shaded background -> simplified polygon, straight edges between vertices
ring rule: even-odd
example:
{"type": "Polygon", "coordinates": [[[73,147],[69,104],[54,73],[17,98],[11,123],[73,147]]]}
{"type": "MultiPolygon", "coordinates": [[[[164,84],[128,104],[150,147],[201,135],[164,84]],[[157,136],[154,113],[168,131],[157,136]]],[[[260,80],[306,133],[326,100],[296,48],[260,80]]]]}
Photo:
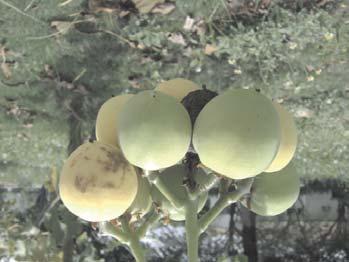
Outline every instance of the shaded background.
{"type": "MultiPolygon", "coordinates": [[[[349,261],[349,186],[349,1],[323,0],[253,0],[198,0],[194,1],[136,0],[0,0],[0,261],[132,261],[129,251],[110,238],[100,236],[89,225],[69,213],[61,203],[56,193],[57,180],[63,161],[71,151],[92,135],[96,114],[101,104],[111,96],[127,92],[132,93],[154,88],[159,82],[177,77],[184,77],[218,92],[234,88],[260,88],[261,92],[281,103],[294,115],[299,132],[299,144],[294,161],[302,177],[301,196],[295,205],[284,214],[269,218],[258,217],[238,205],[227,208],[202,237],[200,255],[203,261],[231,261],[223,259],[239,254],[246,254],[251,261],[349,261]]],[[[149,250],[149,261],[186,261],[183,223],[177,223],[172,226],[160,225],[149,233],[144,241],[149,250]]],[[[215,192],[213,188],[208,206],[215,201],[215,192]]]]}

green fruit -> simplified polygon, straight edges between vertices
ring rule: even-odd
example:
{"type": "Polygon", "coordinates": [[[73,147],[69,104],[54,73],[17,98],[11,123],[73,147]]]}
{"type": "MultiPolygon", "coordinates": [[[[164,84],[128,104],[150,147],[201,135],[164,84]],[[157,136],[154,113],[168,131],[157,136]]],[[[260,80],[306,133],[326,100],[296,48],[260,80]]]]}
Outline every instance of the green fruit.
{"type": "MultiPolygon", "coordinates": [[[[161,183],[168,191],[178,199],[185,203],[189,200],[187,192],[183,184],[184,179],[187,171],[184,165],[176,165],[166,169],[159,174],[158,181],[157,183],[161,183]]],[[[159,203],[164,211],[169,213],[170,219],[179,221],[185,219],[185,215],[184,206],[180,209],[176,209],[156,187],[157,186],[153,186],[152,193],[153,201],[159,203]]],[[[204,206],[208,196],[208,192],[202,189],[210,187],[215,179],[215,176],[206,174],[202,169],[198,169],[194,174],[194,179],[198,184],[199,188],[202,192],[199,197],[199,207],[198,211],[200,211],[204,206]]]]}
{"type": "Polygon", "coordinates": [[[255,178],[251,191],[250,199],[242,203],[252,211],[261,216],[272,216],[277,215],[285,211],[295,203],[299,195],[300,189],[300,179],[293,164],[289,163],[285,168],[274,173],[263,173],[255,178]]]}
{"type": "Polygon", "coordinates": [[[189,80],[181,78],[175,78],[177,79],[172,79],[161,83],[153,90],[159,91],[163,93],[173,97],[180,101],[189,93],[196,90],[199,90],[200,88],[197,84],[189,80]]]}
{"type": "Polygon", "coordinates": [[[114,219],[121,215],[130,207],[136,196],[138,186],[137,175],[134,167],[130,165],[124,157],[119,149],[110,145],[97,142],[86,143],[77,148],[69,157],[64,164],[59,183],[60,197],[66,207],[74,214],[87,221],[96,222],[106,221],[114,219]]]}
{"type": "Polygon", "coordinates": [[[216,172],[233,179],[241,179],[258,175],[268,167],[276,155],[279,145],[281,136],[279,117],[271,101],[263,95],[253,90],[248,90],[240,89],[238,90],[231,90],[212,99],[202,110],[196,120],[193,133],[193,145],[203,164],[216,172]]]}
{"type": "Polygon", "coordinates": [[[98,112],[96,120],[96,135],[97,141],[111,145],[118,146],[118,140],[117,131],[119,114],[124,105],[133,95],[131,94],[124,94],[126,95],[121,95],[108,99],[101,107],[98,112]]]}
{"type": "Polygon", "coordinates": [[[280,170],[286,166],[290,162],[293,157],[296,150],[297,142],[297,131],[295,123],[292,115],[288,112],[280,105],[273,101],[273,104],[277,111],[279,115],[280,122],[281,128],[281,140],[277,154],[274,159],[270,166],[264,172],[275,172],[280,170]]]}
{"type": "MultiPolygon", "coordinates": [[[[185,211],[184,207],[179,209],[175,208],[165,196],[154,186],[152,186],[151,194],[154,202],[159,205],[162,211],[166,214],[168,214],[170,219],[176,221],[181,221],[185,220],[185,211]]],[[[199,213],[203,208],[204,207],[208,197],[208,193],[206,192],[207,193],[202,193],[199,197],[198,202],[199,200],[198,211],[199,213]]]]}
{"type": "Polygon", "coordinates": [[[119,143],[124,155],[130,163],[146,170],[156,170],[168,167],[174,165],[184,157],[189,147],[191,136],[191,125],[188,113],[182,105],[174,98],[156,91],[143,91],[130,99],[124,106],[120,114],[119,125],[119,143]]]}
{"type": "Polygon", "coordinates": [[[149,212],[151,208],[152,204],[152,200],[150,190],[151,192],[151,187],[148,181],[145,177],[138,174],[137,176],[138,180],[138,189],[136,197],[128,210],[130,213],[135,214],[142,216],[149,212]]]}

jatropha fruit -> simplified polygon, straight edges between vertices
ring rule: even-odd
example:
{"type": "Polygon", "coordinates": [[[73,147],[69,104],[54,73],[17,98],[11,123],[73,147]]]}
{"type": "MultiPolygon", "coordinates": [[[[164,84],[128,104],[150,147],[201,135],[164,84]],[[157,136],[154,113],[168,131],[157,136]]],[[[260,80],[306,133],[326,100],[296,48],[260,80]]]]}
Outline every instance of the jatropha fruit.
{"type": "Polygon", "coordinates": [[[300,188],[300,179],[296,170],[292,162],[291,161],[286,167],[279,171],[271,173],[262,173],[255,178],[251,189],[251,196],[241,202],[252,211],[261,216],[273,216],[284,212],[294,204],[299,196],[300,188]]]}
{"type": "Polygon", "coordinates": [[[157,170],[174,165],[184,157],[189,147],[191,138],[191,125],[189,115],[183,106],[174,98],[157,91],[144,91],[132,97],[124,106],[120,114],[118,126],[119,142],[123,153],[130,163],[146,170],[157,170]]]}
{"type": "Polygon", "coordinates": [[[118,142],[118,137],[117,132],[119,115],[124,105],[133,95],[131,94],[122,94],[124,95],[119,95],[111,98],[106,101],[101,107],[98,112],[96,120],[96,135],[97,141],[112,145],[119,147],[118,142]]]}
{"type": "Polygon", "coordinates": [[[291,160],[296,150],[297,138],[296,128],[292,115],[281,106],[255,90],[235,89],[218,94],[185,79],[177,78],[162,83],[153,90],[143,91],[134,95],[120,95],[107,100],[101,107],[97,115],[96,126],[96,141],[82,144],[67,159],[62,170],[59,183],[60,196],[65,206],[74,214],[85,220],[93,222],[102,222],[100,229],[129,245],[137,261],[144,261],[140,245],[136,243],[144,235],[150,224],[164,216],[172,220],[180,221],[185,220],[188,244],[188,261],[198,261],[197,255],[198,237],[227,205],[239,201],[253,212],[263,216],[273,216],[284,212],[294,204],[298,197],[300,189],[300,179],[291,160]],[[208,197],[208,192],[217,180],[221,180],[220,189],[220,198],[212,209],[199,217],[198,212],[203,209],[208,197]]]}
{"type": "Polygon", "coordinates": [[[65,162],[63,168],[60,178],[59,185],[60,197],[64,204],[71,212],[85,220],[93,222],[99,222],[114,219],[121,215],[130,207],[136,196],[138,187],[137,175],[134,167],[127,162],[119,149],[113,146],[95,141],[96,142],[83,144],[74,151],[65,162]]]}
{"type": "Polygon", "coordinates": [[[173,97],[180,101],[189,93],[196,90],[199,90],[200,88],[197,84],[189,80],[181,78],[175,78],[177,79],[172,79],[161,83],[154,89],[156,90],[173,97]]]}
{"type": "MultiPolygon", "coordinates": [[[[187,201],[189,197],[186,189],[184,185],[184,180],[188,171],[184,165],[175,165],[164,170],[159,174],[158,178],[153,187],[152,192],[154,202],[156,202],[165,213],[168,213],[170,219],[180,221],[185,219],[185,213],[184,206],[187,201]],[[167,200],[166,193],[173,195],[177,199],[184,205],[177,208],[174,206],[167,200]],[[164,192],[162,194],[156,187],[157,183],[162,183],[161,187],[164,192]]],[[[205,204],[208,196],[208,189],[213,186],[215,180],[215,176],[206,173],[200,168],[194,171],[193,175],[193,180],[197,183],[198,189],[203,189],[199,195],[199,206],[198,211],[201,211],[205,204]]]]}
{"type": "Polygon", "coordinates": [[[273,101],[273,104],[278,113],[280,121],[281,133],[281,139],[277,154],[273,161],[265,171],[266,172],[275,172],[280,170],[286,166],[290,162],[294,155],[296,150],[297,142],[297,131],[295,123],[293,118],[291,114],[283,107],[279,104],[273,101]]]}
{"type": "Polygon", "coordinates": [[[248,90],[240,89],[238,90],[230,90],[212,99],[202,110],[199,114],[194,125],[193,136],[193,145],[203,164],[218,173],[233,179],[241,179],[256,176],[265,170],[271,163],[276,155],[280,142],[281,133],[278,113],[269,99],[260,93],[253,90],[248,90]]]}

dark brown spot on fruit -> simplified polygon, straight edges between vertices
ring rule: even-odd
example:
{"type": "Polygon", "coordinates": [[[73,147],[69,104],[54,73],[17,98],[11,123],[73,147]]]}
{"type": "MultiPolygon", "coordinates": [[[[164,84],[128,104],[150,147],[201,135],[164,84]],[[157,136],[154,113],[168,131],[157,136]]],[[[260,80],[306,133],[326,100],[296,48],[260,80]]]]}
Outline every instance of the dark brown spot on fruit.
{"type": "Polygon", "coordinates": [[[109,181],[105,183],[101,186],[104,188],[109,188],[110,189],[115,187],[114,183],[113,183],[109,181]]]}
{"type": "Polygon", "coordinates": [[[85,177],[81,175],[77,175],[75,178],[74,184],[78,191],[82,192],[80,193],[84,193],[86,192],[88,187],[90,186],[95,187],[96,185],[96,177],[93,175],[92,175],[89,177],[85,177]]]}

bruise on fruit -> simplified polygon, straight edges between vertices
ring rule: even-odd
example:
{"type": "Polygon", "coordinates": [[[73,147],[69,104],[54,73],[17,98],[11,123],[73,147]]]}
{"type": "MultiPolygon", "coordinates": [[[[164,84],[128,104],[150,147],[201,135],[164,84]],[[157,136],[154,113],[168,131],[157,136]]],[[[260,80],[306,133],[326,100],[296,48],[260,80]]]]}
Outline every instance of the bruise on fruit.
{"type": "Polygon", "coordinates": [[[90,161],[90,158],[86,156],[84,156],[84,159],[88,161],[89,159],[90,161]]]}
{"type": "Polygon", "coordinates": [[[95,181],[96,181],[96,177],[93,175],[89,177],[84,177],[80,175],[77,175],[75,178],[74,184],[78,191],[82,192],[80,193],[85,193],[87,191],[87,187],[91,186],[94,187],[96,186],[95,181]]]}
{"type": "Polygon", "coordinates": [[[101,186],[104,188],[109,188],[110,189],[115,187],[114,183],[113,183],[109,181],[107,182],[106,182],[101,186]]]}

